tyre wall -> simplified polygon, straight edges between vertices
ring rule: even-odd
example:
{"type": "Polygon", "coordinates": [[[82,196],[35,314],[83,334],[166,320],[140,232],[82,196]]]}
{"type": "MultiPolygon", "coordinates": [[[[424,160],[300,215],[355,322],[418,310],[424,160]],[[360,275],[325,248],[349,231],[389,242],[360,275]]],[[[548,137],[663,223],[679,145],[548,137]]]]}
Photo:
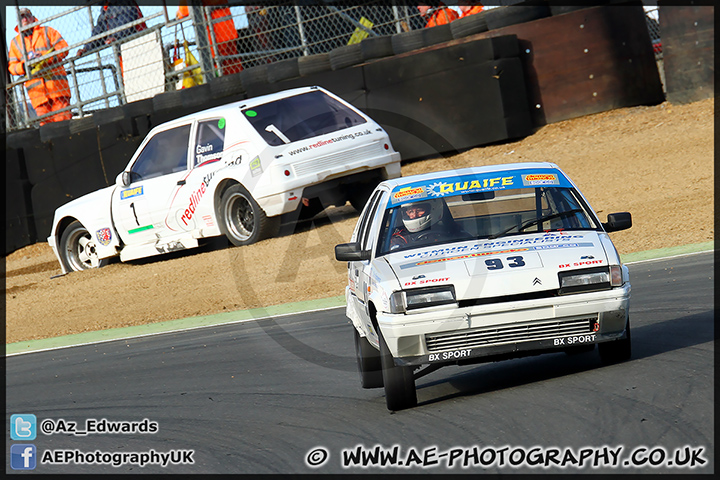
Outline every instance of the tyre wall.
{"type": "Polygon", "coordinates": [[[95,113],[90,117],[46,125],[37,130],[14,132],[6,137],[7,179],[6,252],[48,238],[54,209],[68,201],[113,183],[149,130],[166,121],[216,105],[299,86],[321,85],[369,114],[385,128],[404,160],[452,152],[529,135],[544,124],[625,106],[661,103],[664,99],[640,1],[617,6],[558,8],[539,2],[492,9],[436,31],[368,38],[356,46],[276,65],[258,65],[194,88],[162,93],[154,97],[95,113]]]}

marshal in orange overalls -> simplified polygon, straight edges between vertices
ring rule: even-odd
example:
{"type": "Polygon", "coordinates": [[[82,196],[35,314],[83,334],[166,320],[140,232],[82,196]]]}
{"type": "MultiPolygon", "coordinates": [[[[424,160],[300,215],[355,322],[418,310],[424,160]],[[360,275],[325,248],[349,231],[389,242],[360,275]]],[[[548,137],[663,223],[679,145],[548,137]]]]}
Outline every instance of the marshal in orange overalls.
{"type": "MultiPolygon", "coordinates": [[[[203,0],[203,5],[211,7],[210,20],[205,18],[208,24],[212,24],[218,54],[222,56],[230,56],[239,54],[237,45],[238,35],[232,16],[230,9],[227,4],[222,2],[222,0],[203,0]]],[[[223,76],[239,72],[243,69],[239,58],[226,58],[221,61],[222,71],[223,76]]],[[[182,1],[176,15],[177,20],[189,16],[188,6],[182,1]]],[[[208,25],[208,39],[212,45],[212,36],[210,32],[210,28],[208,25]]],[[[215,48],[211,48],[211,52],[213,59],[215,56],[215,48]]]]}
{"type": "Polygon", "coordinates": [[[458,12],[446,6],[442,2],[438,2],[438,6],[434,7],[426,6],[418,6],[419,11],[424,18],[430,17],[429,18],[424,28],[428,28],[447,24],[459,18],[458,12]]]}
{"type": "MultiPolygon", "coordinates": [[[[67,78],[67,73],[61,62],[69,53],[65,51],[49,58],[35,76],[24,83],[28,93],[30,101],[38,116],[53,112],[69,106],[71,94],[67,78]]],[[[26,31],[18,35],[11,41],[8,58],[8,69],[10,74],[23,77],[26,73],[23,57],[23,50],[29,59],[41,57],[51,49],[57,51],[68,47],[67,43],[54,28],[35,25],[31,31],[26,31]]],[[[67,120],[73,118],[70,109],[41,120],[40,125],[52,122],[67,120]]],[[[21,22],[24,26],[38,21],[28,9],[21,9],[21,22]]],[[[14,29],[19,32],[18,26],[14,29]]]]}
{"type": "Polygon", "coordinates": [[[462,18],[475,14],[479,13],[483,11],[483,5],[479,4],[469,5],[462,5],[461,3],[460,7],[461,13],[460,18],[462,18]]]}

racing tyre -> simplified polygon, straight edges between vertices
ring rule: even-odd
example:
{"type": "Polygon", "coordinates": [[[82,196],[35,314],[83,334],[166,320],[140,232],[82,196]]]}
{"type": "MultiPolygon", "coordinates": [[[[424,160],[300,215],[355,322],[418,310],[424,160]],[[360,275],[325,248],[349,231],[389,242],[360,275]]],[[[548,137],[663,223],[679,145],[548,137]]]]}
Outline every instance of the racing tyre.
{"type": "Polygon", "coordinates": [[[361,337],[358,331],[353,326],[355,342],[355,346],[358,368],[361,379],[361,387],[367,389],[383,387],[382,369],[379,351],[374,348],[369,342],[366,337],[361,337]]]}
{"type": "Polygon", "coordinates": [[[412,30],[392,35],[391,40],[392,49],[394,54],[400,54],[424,47],[425,45],[424,41],[423,30],[419,29],[420,30],[412,30]]]}
{"type": "Polygon", "coordinates": [[[275,83],[285,80],[298,77],[300,76],[299,70],[298,57],[294,57],[285,59],[272,63],[267,66],[267,72],[268,82],[275,83]]]}
{"type": "Polygon", "coordinates": [[[626,330],[627,335],[625,339],[600,343],[598,345],[598,349],[601,361],[605,364],[611,364],[618,363],[629,360],[631,357],[631,334],[630,323],[628,319],[626,330]]]}
{"type": "Polygon", "coordinates": [[[108,259],[99,259],[97,253],[95,240],[83,225],[78,221],[74,221],[65,229],[61,237],[59,248],[59,252],[64,266],[67,271],[79,271],[94,268],[99,268],[107,265],[108,259]]]}
{"type": "Polygon", "coordinates": [[[412,367],[397,366],[394,362],[393,357],[382,335],[379,333],[380,353],[381,367],[387,407],[391,412],[413,407],[417,405],[417,399],[412,367]]]}
{"type": "Polygon", "coordinates": [[[451,31],[454,39],[460,38],[483,32],[488,31],[488,27],[486,17],[486,11],[480,11],[482,12],[458,19],[450,23],[451,27],[451,31]]]}
{"type": "Polygon", "coordinates": [[[265,213],[246,189],[241,184],[235,184],[230,187],[222,194],[218,214],[221,230],[235,246],[249,245],[263,239],[276,234],[279,226],[279,216],[267,218],[265,213]]]}
{"type": "Polygon", "coordinates": [[[445,24],[443,25],[439,25],[431,28],[427,28],[423,29],[423,46],[428,46],[453,40],[453,35],[451,29],[451,24],[445,24]]]}
{"type": "Polygon", "coordinates": [[[356,211],[360,213],[363,209],[373,192],[375,187],[375,185],[360,184],[353,187],[348,196],[348,200],[352,206],[356,211]]]}
{"type": "Polygon", "coordinates": [[[337,47],[329,52],[329,59],[332,71],[337,70],[361,63],[363,62],[360,43],[356,44],[353,44],[337,47]]]}
{"type": "Polygon", "coordinates": [[[328,52],[306,56],[298,57],[298,70],[301,77],[320,72],[331,70],[331,66],[328,52]]]}
{"type": "Polygon", "coordinates": [[[361,54],[363,60],[367,60],[385,57],[393,55],[392,40],[390,35],[383,35],[385,36],[369,37],[360,42],[361,54]]]}

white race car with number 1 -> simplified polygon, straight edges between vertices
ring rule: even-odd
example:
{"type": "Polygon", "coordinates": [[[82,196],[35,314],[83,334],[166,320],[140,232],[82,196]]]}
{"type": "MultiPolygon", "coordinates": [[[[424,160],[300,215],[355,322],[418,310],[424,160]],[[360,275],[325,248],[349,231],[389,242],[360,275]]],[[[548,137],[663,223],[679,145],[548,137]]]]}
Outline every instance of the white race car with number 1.
{"type": "Polygon", "coordinates": [[[65,273],[105,265],[109,258],[118,256],[123,261],[199,246],[198,240],[223,234],[235,245],[246,245],[277,234],[281,215],[309,208],[315,213],[327,205],[344,205],[348,200],[359,211],[379,181],[400,177],[400,156],[392,147],[387,134],[376,122],[340,98],[319,87],[304,87],[240,101],[185,116],[153,128],[132,157],[125,171],[117,175],[116,184],[86,195],[56,209],[49,241],[65,273]]]}

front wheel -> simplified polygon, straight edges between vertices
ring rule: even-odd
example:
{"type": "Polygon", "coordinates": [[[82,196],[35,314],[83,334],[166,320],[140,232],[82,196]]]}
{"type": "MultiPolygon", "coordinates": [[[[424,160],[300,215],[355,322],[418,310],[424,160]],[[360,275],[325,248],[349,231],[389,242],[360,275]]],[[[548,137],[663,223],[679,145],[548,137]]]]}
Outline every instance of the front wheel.
{"type": "Polygon", "coordinates": [[[355,346],[358,368],[361,380],[361,387],[367,389],[383,387],[382,369],[379,351],[370,344],[366,337],[361,337],[357,329],[353,327],[354,332],[355,346]]]}
{"type": "Polygon", "coordinates": [[[218,211],[221,230],[234,245],[239,246],[251,244],[275,234],[279,223],[279,217],[267,217],[265,213],[246,189],[241,184],[235,184],[228,188],[222,195],[218,211]]]}
{"type": "Polygon", "coordinates": [[[64,231],[60,240],[60,244],[59,253],[66,271],[79,271],[94,268],[98,268],[107,265],[108,259],[99,259],[95,240],[85,227],[78,221],[73,221],[64,231]]]}
{"type": "Polygon", "coordinates": [[[391,411],[396,411],[417,406],[417,398],[415,384],[413,376],[413,368],[395,365],[392,355],[382,335],[383,334],[379,334],[380,350],[380,355],[387,408],[391,411]]]}
{"type": "Polygon", "coordinates": [[[626,330],[626,339],[600,343],[598,345],[598,350],[602,363],[607,364],[613,364],[629,360],[631,357],[631,337],[630,322],[628,319],[626,330]]]}

